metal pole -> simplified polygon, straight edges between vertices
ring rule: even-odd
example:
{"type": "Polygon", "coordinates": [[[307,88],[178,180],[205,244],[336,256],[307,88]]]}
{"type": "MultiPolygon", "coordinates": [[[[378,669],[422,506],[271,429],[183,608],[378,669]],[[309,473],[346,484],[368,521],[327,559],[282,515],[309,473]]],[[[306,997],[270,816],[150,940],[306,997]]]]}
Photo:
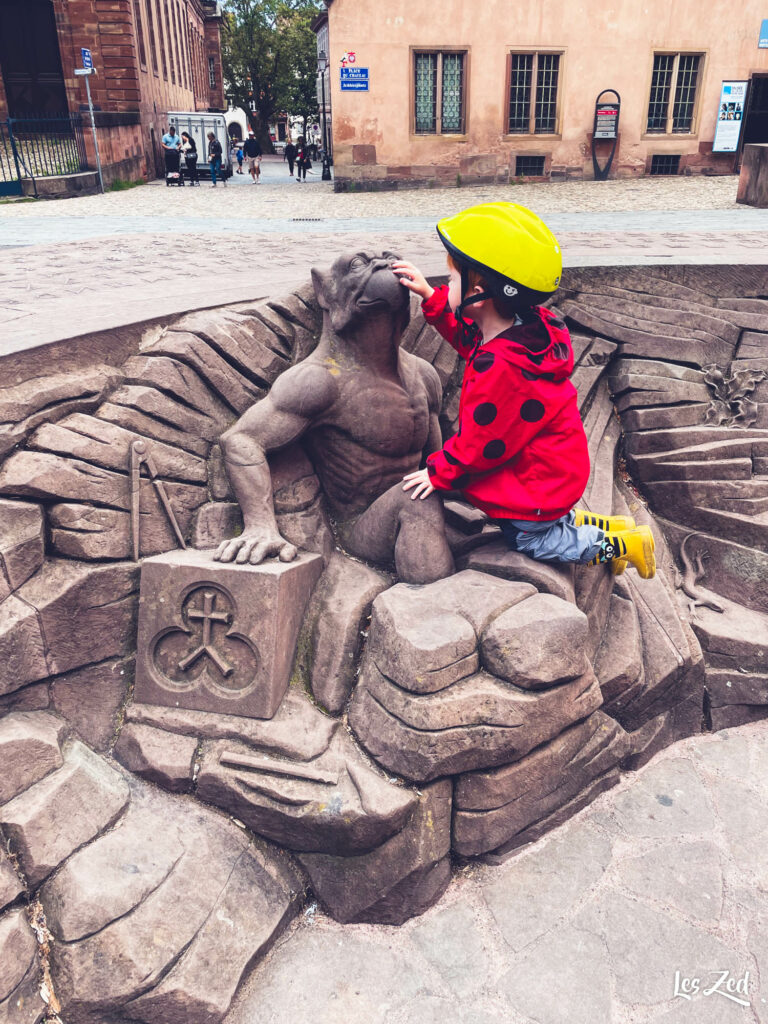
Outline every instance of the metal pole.
{"type": "Polygon", "coordinates": [[[325,90],[324,85],[325,66],[321,72],[322,119],[323,154],[322,167],[322,181],[328,181],[332,180],[328,155],[327,139],[326,120],[325,90]]]}
{"type": "Polygon", "coordinates": [[[89,75],[85,75],[88,103],[92,130],[94,142],[100,190],[102,194],[105,192],[100,157],[94,114],[89,84],[89,75]]]}

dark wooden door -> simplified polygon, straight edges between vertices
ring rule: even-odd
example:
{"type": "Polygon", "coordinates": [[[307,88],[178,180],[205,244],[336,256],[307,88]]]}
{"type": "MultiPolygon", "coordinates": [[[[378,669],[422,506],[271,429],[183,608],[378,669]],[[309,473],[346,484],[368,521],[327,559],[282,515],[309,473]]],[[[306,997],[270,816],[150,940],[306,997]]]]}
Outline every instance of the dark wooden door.
{"type": "Polygon", "coordinates": [[[0,61],[10,116],[15,117],[62,114],[67,114],[67,103],[53,5],[49,0],[0,0],[0,61]]]}
{"type": "Polygon", "coordinates": [[[768,143],[768,75],[753,75],[750,85],[746,116],[743,135],[743,144],[752,143],[768,143]]]}

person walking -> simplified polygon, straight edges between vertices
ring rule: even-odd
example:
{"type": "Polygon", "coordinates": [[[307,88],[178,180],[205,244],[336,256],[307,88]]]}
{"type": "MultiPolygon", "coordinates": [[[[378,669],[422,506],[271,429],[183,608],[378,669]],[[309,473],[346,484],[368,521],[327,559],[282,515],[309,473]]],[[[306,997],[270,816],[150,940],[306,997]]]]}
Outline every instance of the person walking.
{"type": "Polygon", "coordinates": [[[297,149],[293,142],[289,140],[284,149],[284,158],[287,162],[289,167],[289,173],[292,178],[294,175],[294,164],[296,157],[297,149]]]}
{"type": "Polygon", "coordinates": [[[298,140],[297,148],[296,163],[297,170],[296,179],[298,183],[305,182],[307,170],[312,166],[308,148],[303,137],[298,140]]]}
{"type": "Polygon", "coordinates": [[[253,183],[259,183],[260,179],[260,165],[262,154],[262,150],[253,130],[251,130],[243,147],[244,153],[248,160],[249,171],[252,178],[253,183]]]}
{"type": "Polygon", "coordinates": [[[238,167],[237,173],[241,175],[244,173],[243,170],[244,154],[242,146],[242,143],[237,143],[236,156],[238,167]]]}
{"type": "Polygon", "coordinates": [[[166,174],[179,172],[180,162],[181,141],[178,136],[174,125],[170,125],[167,133],[162,136],[162,146],[164,153],[165,166],[166,174]]]}
{"type": "Polygon", "coordinates": [[[198,155],[195,141],[188,132],[181,132],[181,149],[184,154],[186,166],[191,185],[199,185],[199,178],[197,168],[198,155]]]}
{"type": "Polygon", "coordinates": [[[226,187],[226,180],[221,172],[222,158],[222,147],[212,130],[207,134],[208,142],[208,157],[213,187],[217,186],[217,174],[221,175],[222,182],[226,187]]]}

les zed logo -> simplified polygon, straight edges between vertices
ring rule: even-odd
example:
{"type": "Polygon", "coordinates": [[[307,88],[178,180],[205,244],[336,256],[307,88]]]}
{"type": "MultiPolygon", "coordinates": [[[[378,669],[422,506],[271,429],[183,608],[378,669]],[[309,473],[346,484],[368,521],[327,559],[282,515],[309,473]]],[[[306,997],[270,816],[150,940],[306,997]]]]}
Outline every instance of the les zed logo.
{"type": "Polygon", "coordinates": [[[674,996],[689,1000],[700,993],[704,996],[717,994],[748,1008],[750,1004],[747,999],[739,998],[739,995],[748,996],[749,971],[746,971],[743,978],[737,979],[731,976],[729,970],[710,972],[716,975],[716,979],[710,987],[701,989],[701,979],[695,977],[691,978],[683,977],[679,970],[675,972],[674,989],[674,996]]]}

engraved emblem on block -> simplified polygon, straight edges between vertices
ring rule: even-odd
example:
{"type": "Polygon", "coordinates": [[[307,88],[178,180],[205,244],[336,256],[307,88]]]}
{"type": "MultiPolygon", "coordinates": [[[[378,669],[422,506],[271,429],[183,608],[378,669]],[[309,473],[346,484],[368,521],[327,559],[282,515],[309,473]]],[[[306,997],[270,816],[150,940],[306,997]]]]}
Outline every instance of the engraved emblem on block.
{"type": "Polygon", "coordinates": [[[157,683],[165,689],[176,692],[185,692],[203,687],[223,698],[242,698],[256,687],[260,660],[254,644],[236,629],[237,611],[234,599],[227,590],[214,584],[205,584],[193,587],[181,596],[181,618],[186,628],[165,628],[153,638],[150,647],[150,664],[157,683]]]}

